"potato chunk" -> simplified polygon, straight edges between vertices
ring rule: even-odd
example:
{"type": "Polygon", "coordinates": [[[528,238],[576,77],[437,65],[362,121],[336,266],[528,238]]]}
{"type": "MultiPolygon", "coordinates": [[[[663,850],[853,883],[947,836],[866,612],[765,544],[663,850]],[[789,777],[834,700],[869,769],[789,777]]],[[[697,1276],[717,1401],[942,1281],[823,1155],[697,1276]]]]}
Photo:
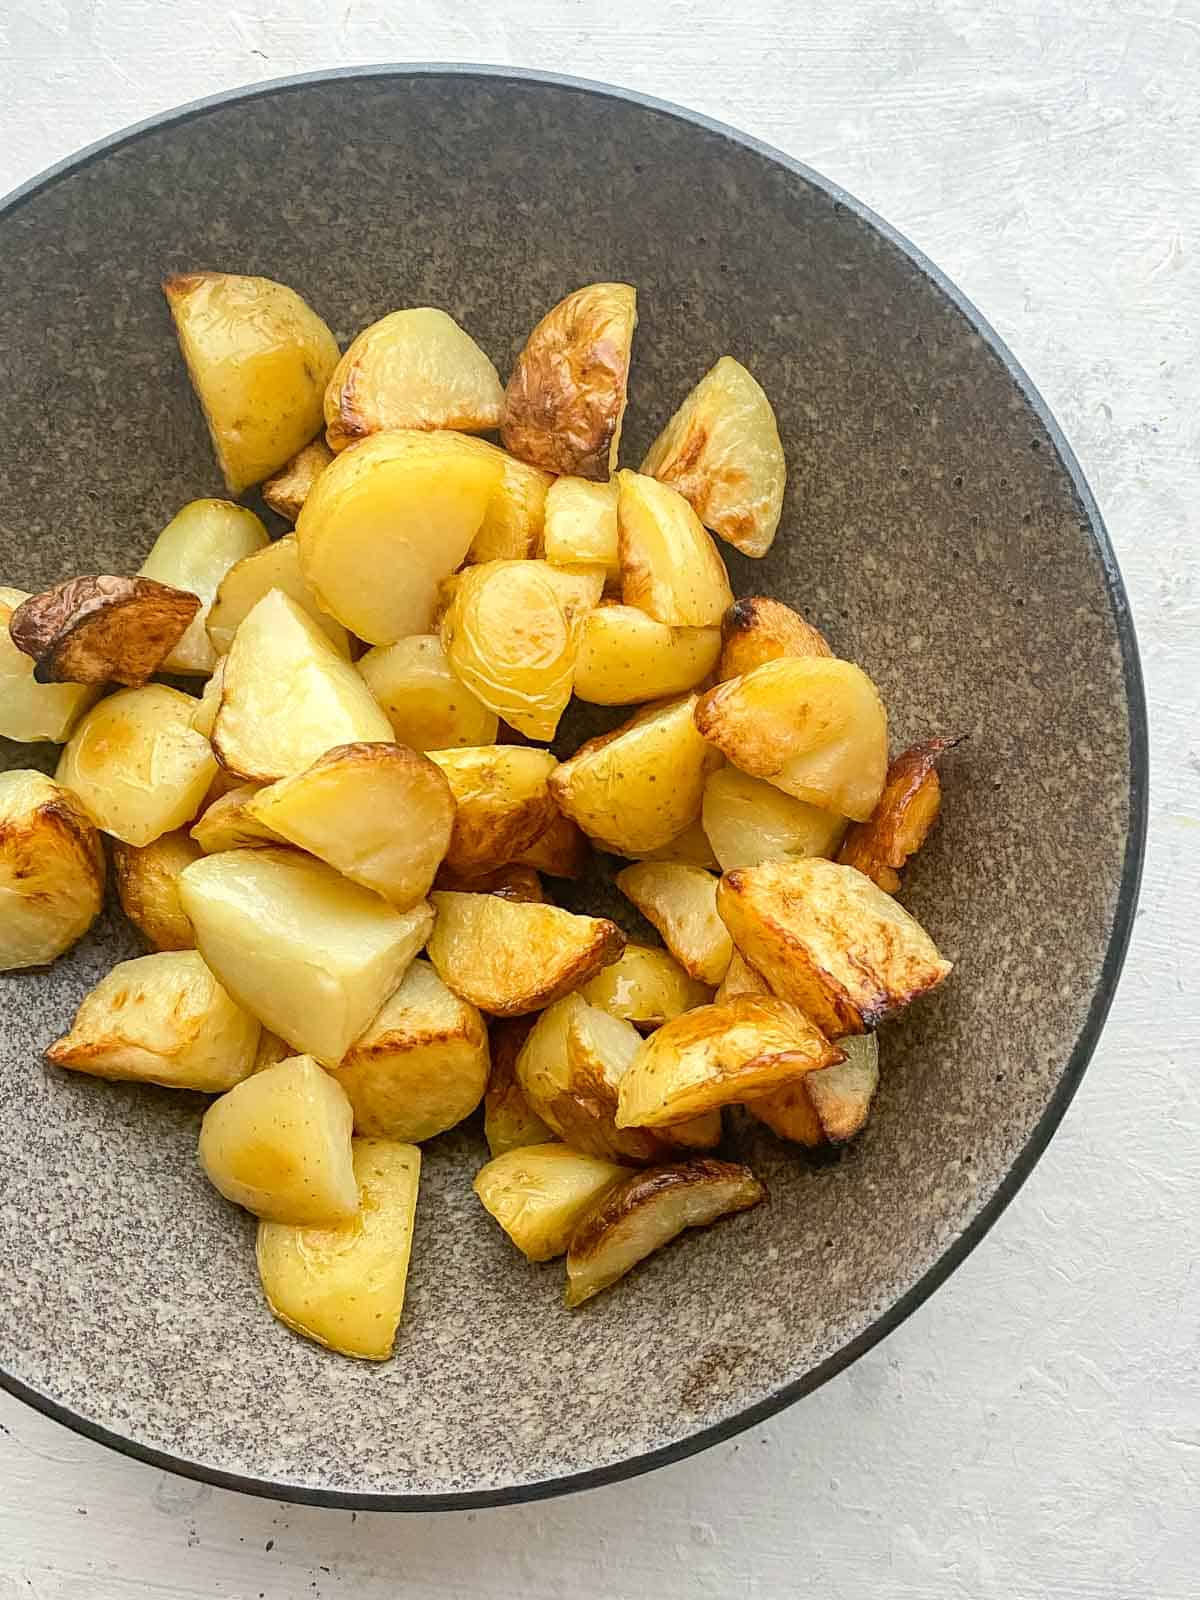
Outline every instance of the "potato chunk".
{"type": "Polygon", "coordinates": [[[8,628],[13,612],[30,596],[24,591],[0,585],[0,736],[22,742],[61,742],[67,739],[79,718],[100,695],[99,686],[70,683],[39,684],[34,677],[34,660],[13,642],[8,628]]]}
{"type": "Polygon", "coordinates": [[[324,395],[327,442],[335,452],[368,435],[389,429],[452,429],[467,433],[485,432],[499,427],[504,395],[496,367],[464,329],[442,309],[418,307],[393,311],[360,332],[338,362],[324,395]]]}
{"type": "Polygon", "coordinates": [[[505,448],[518,458],[552,473],[606,480],[615,468],[626,401],[632,339],[637,320],[635,288],[623,283],[595,283],[573,292],[549,311],[535,327],[516,362],[506,390],[501,432],[505,448]]]}
{"type": "Polygon", "coordinates": [[[745,959],[735,947],[728,967],[714,998],[717,1004],[721,1005],[739,995],[770,995],[771,991],[764,978],[745,959]]]}
{"type": "Polygon", "coordinates": [[[606,1192],[580,1223],[572,1236],[567,1256],[566,1305],[575,1308],[620,1279],[638,1263],[689,1228],[708,1226],[721,1218],[753,1207],[767,1198],[765,1188],[748,1167],[711,1158],[699,1158],[683,1163],[653,1168],[626,1178],[622,1184],[606,1192]]]}
{"type": "Polygon", "coordinates": [[[256,1019],[236,1003],[195,950],[154,953],[120,963],[81,1001],[70,1031],[47,1049],[46,1058],[54,1065],[104,1078],[133,1080],[210,1093],[225,1091],[251,1074],[260,1030],[256,1019]]]}
{"type": "Polygon", "coordinates": [[[264,788],[259,783],[239,784],[206,806],[190,831],[190,837],[202,854],[211,855],[225,851],[285,844],[282,836],[258,820],[250,811],[250,803],[264,788]]]}
{"type": "Polygon", "coordinates": [[[249,779],[267,783],[302,772],[333,746],[390,741],[392,727],[362,679],[309,615],[282,592],[273,589],[256,605],[238,629],[225,663],[221,700],[212,731],[213,748],[223,765],[249,779]]]}
{"type": "Polygon", "coordinates": [[[341,1354],[367,1360],[384,1361],[391,1356],[403,1308],[419,1186],[420,1150],[413,1146],[375,1139],[353,1140],[353,1170],[360,1194],[355,1220],[337,1228],[293,1227],[280,1223],[260,1222],[256,1256],[264,1293],[272,1313],[289,1329],[341,1354]]]}
{"type": "Polygon", "coordinates": [[[575,915],[554,906],[508,901],[496,896],[437,891],[430,897],[438,918],[427,951],[442,980],[456,993],[492,1015],[522,1015],[539,1009],[581,984],[621,954],[625,938],[615,924],[606,919],[575,915]]]}
{"type": "Polygon", "coordinates": [[[200,696],[193,704],[188,726],[210,740],[220,703],[223,686],[225,660],[221,657],[207,680],[200,696]]]}
{"type": "Polygon", "coordinates": [[[102,907],[106,873],[103,851],[95,827],[75,796],[39,772],[19,769],[0,773],[0,972],[39,966],[57,959],[86,933],[102,907]]]}
{"type": "Polygon", "coordinates": [[[456,892],[492,894],[513,901],[529,903],[546,903],[546,898],[539,876],[534,869],[515,863],[510,863],[477,875],[465,874],[443,866],[439,871],[434,885],[439,889],[456,892]]]}
{"type": "Polygon", "coordinates": [[[445,852],[445,863],[453,871],[477,875],[511,862],[543,835],[556,813],[547,783],[557,764],[551,753],[525,745],[491,745],[480,748],[430,751],[429,759],[442,771],[454,799],[455,813],[450,843],[445,852]]]}
{"type": "Polygon", "coordinates": [[[517,857],[517,863],[534,869],[548,876],[575,879],[580,878],[587,869],[591,855],[590,845],[582,831],[572,819],[563,815],[556,809],[554,817],[547,829],[517,857]]]}
{"type": "Polygon", "coordinates": [[[483,1206],[530,1262],[544,1262],[565,1253],[576,1226],[598,1198],[628,1175],[628,1168],[595,1156],[580,1153],[559,1142],[515,1148],[490,1160],[477,1174],[473,1187],[483,1206]]]}
{"type": "Polygon", "coordinates": [[[901,872],[910,856],[920,849],[939,813],[941,792],[937,764],[943,754],[960,742],[958,738],[939,737],[925,741],[902,752],[889,766],[882,796],[868,821],[855,823],[847,834],[837,858],[840,863],[858,868],[881,889],[894,894],[901,888],[901,872]]]}
{"type": "Polygon", "coordinates": [[[617,886],[658,931],[670,951],[691,978],[710,987],[722,982],[734,949],[728,931],[716,911],[717,880],[711,873],[695,867],[665,862],[640,862],[620,870],[616,877],[617,886]]]}
{"type": "Polygon", "coordinates": [[[850,1139],[865,1126],[879,1077],[877,1040],[874,1034],[849,1036],[835,1041],[845,1055],[845,1061],[812,1073],[750,1103],[747,1110],[780,1137],[813,1148],[850,1139]]]}
{"type": "Polygon", "coordinates": [[[145,845],[192,819],[218,769],[208,741],[189,725],[196,702],[191,697],[164,685],[151,684],[114,693],[99,703],[80,722],[60,757],[55,779],[74,793],[98,826],[126,844],[145,845]]]}
{"type": "Polygon", "coordinates": [[[757,596],[738,599],[727,610],[721,622],[722,645],[716,675],[721,681],[747,673],[768,661],[788,657],[831,657],[833,652],[822,634],[790,607],[770,597],[757,596]]]}
{"type": "Polygon", "coordinates": [[[200,608],[198,597],[147,578],[89,576],[75,578],[26,599],[10,614],[9,638],[34,661],[33,676],[38,684],[59,683],[142,685],[160,669],[200,608]]]}
{"type": "Polygon", "coordinates": [[[251,510],[226,500],[201,498],[183,507],[160,534],[140,570],[142,576],[196,595],[201,603],[183,635],[161,665],[164,672],[210,676],[218,658],[206,627],[214,598],[223,579],[235,564],[267,548],[270,542],[265,526],[251,510]]]}
{"type": "Polygon", "coordinates": [[[725,566],[713,540],[682,496],[656,479],[628,471],[618,473],[619,492],[618,505],[619,549],[623,603],[639,608],[658,621],[673,627],[716,627],[734,600],[725,566]]]}
{"type": "Polygon", "coordinates": [[[887,765],[887,718],[876,689],[863,670],[844,660],[817,658],[784,658],[770,661],[743,676],[718,685],[701,696],[695,714],[699,732],[745,773],[768,780],[793,797],[861,821],[870,816],[882,791],[887,765]]]}
{"type": "Polygon", "coordinates": [[[199,1158],[208,1178],[223,1196],[264,1219],[295,1225],[331,1226],[352,1220],[358,1213],[358,1189],[354,1178],[351,1149],[352,1112],[346,1095],[310,1056],[300,1054],[253,1074],[212,1104],[203,1118],[199,1141],[199,1158]]]}
{"type": "Polygon", "coordinates": [[[162,835],[151,843],[140,847],[114,842],[113,855],[115,882],[122,909],[150,946],[157,951],[187,950],[195,947],[194,931],[180,901],[178,882],[180,872],[203,854],[201,847],[182,829],[162,835]]]}
{"type": "Polygon", "coordinates": [[[544,539],[545,559],[556,565],[590,564],[604,566],[607,577],[617,578],[620,571],[617,514],[618,487],[616,481],[593,482],[581,477],[564,476],[553,480],[545,497],[544,539]]]}
{"type": "Polygon", "coordinates": [[[335,1066],[397,988],[410,963],[428,936],[432,914],[425,903],[400,913],[375,894],[348,881],[326,865],[296,852],[271,849],[226,851],[197,861],[180,875],[181,900],[205,959],[239,1001],[299,1053],[311,1054],[324,1064],[335,1066]]]}
{"type": "Polygon", "coordinates": [[[189,374],[205,415],[217,459],[229,491],[236,495],[279,470],[322,427],[324,391],[339,358],[337,343],[324,321],[291,289],[270,279],[212,272],[199,272],[169,276],[162,284],[189,374]]]}
{"type": "Polygon", "coordinates": [[[532,1109],[516,1074],[516,1062],[533,1023],[533,1018],[494,1019],[490,1027],[490,1068],[484,1104],[484,1129],[490,1153],[494,1157],[519,1148],[553,1141],[554,1133],[532,1109]]]}
{"type": "Polygon", "coordinates": [[[216,655],[223,658],[228,654],[238,628],[259,602],[273,589],[280,590],[316,623],[340,655],[348,659],[351,654],[349,635],[340,622],[323,610],[301,572],[298,540],[293,532],[239,561],[226,573],[219,586],[207,619],[208,632],[216,655]]]}
{"type": "Polygon", "coordinates": [[[812,858],[770,861],[724,874],[718,889],[718,909],[743,955],[760,971],[776,994],[796,1005],[831,1038],[865,1031],[941,983],[951,970],[921,926],[890,897],[854,868],[812,858]]]}
{"type": "Polygon", "coordinates": [[[833,856],[848,824],[837,812],[798,800],[768,782],[726,766],[710,775],[705,786],[702,814],[704,830],[722,870],[756,865],[761,861],[780,857],[833,856]]]}
{"type": "Polygon", "coordinates": [[[263,500],[277,514],[294,524],[317,479],[333,459],[334,454],[322,436],[313,440],[296,453],[279,472],[267,480],[262,487],[263,500]]]}
{"type": "Polygon", "coordinates": [[[713,670],[721,644],[718,628],[672,628],[658,622],[636,607],[605,603],[589,613],[584,623],[575,672],[574,691],[585,702],[607,705],[636,704],[685,692],[695,687],[713,670]]]}
{"type": "Polygon", "coordinates": [[[550,474],[517,459],[495,445],[481,438],[469,437],[463,441],[499,467],[499,477],[487,504],[483,520],[467,554],[467,563],[474,564],[497,560],[529,559],[541,556],[547,493],[554,480],[550,474]]]}
{"type": "Polygon", "coordinates": [[[366,651],[356,665],[390,722],[397,741],[419,751],[491,745],[497,740],[498,717],[468,690],[452,671],[438,635],[417,635],[366,651]]]}
{"type": "Polygon", "coordinates": [[[500,460],[456,432],[394,431],[373,435],[343,453],[318,477],[296,524],[303,575],[322,606],[359,637],[376,646],[431,630],[439,584],[465,559],[503,474],[500,460]]]}
{"type": "Polygon", "coordinates": [[[621,956],[581,987],[579,994],[589,1003],[644,1030],[654,1029],[684,1012],[712,1000],[711,988],[693,980],[667,950],[629,942],[621,956]]]}

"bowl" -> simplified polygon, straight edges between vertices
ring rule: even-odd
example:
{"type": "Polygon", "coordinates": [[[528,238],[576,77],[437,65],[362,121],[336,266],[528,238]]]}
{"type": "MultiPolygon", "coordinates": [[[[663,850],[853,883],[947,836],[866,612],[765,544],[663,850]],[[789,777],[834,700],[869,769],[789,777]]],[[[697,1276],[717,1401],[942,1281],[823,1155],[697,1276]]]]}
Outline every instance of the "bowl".
{"type": "MultiPolygon", "coordinates": [[[[98,144],[16,192],[0,210],[0,348],[6,353],[0,519],[3,579],[34,590],[77,571],[132,571],[181,502],[222,489],[158,288],[165,272],[207,266],[280,278],[311,299],[342,339],[399,304],[445,306],[505,370],[541,312],[582,282],[621,278],[639,286],[640,310],[624,456],[632,464],[694,380],[727,350],[752,367],[773,401],[792,469],[781,534],[764,562],[728,555],[735,592],[774,594],[798,607],[877,680],[891,713],[894,745],[938,731],[970,735],[946,765],[944,818],[911,872],[905,900],[958,965],[952,980],[884,1033],[882,1086],[868,1130],[834,1159],[815,1160],[757,1127],[739,1127],[734,1143],[770,1185],[771,1204],[663,1251],[579,1314],[561,1307],[561,1265],[527,1267],[482,1211],[469,1186],[485,1147],[474,1123],[428,1145],[408,1303],[395,1359],[375,1368],[333,1357],[272,1322],[255,1279],[252,1221],[209,1189],[194,1159],[200,1097],[79,1078],[39,1062],[87,988],[138,944],[114,912],[50,971],[3,978],[0,1164],[0,1376],[9,1390],[72,1427],[162,1468],[274,1497],[347,1506],[427,1509],[523,1499],[615,1479],[688,1454],[770,1415],[842,1369],[914,1310],[978,1242],[1034,1165],[1077,1087],[1112,997],[1133,917],[1146,819],[1146,723],[1134,636],[1119,575],[1094,502],[1067,444],[1026,376],[970,303],[898,234],[816,173],[726,127],[635,94],[543,75],[452,67],[399,67],[291,79],[199,103],[98,144]]],[[[52,749],[5,745],[3,765],[53,764],[52,749]]]]}

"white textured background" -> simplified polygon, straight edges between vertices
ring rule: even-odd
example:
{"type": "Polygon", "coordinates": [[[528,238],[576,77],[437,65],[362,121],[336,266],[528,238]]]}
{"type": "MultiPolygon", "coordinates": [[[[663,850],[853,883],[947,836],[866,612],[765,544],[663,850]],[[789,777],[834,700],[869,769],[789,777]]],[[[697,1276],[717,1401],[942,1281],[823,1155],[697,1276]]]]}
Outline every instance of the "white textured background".
{"type": "Polygon", "coordinates": [[[353,1597],[589,1596],[589,1600],[813,1594],[823,1600],[1193,1600],[1200,1591],[1200,1008],[1198,940],[1200,570],[1200,0],[845,0],[820,10],[795,0],[492,0],[271,0],[0,0],[0,192],[123,123],[227,86],[333,64],[431,59],[516,63],[602,78],[677,100],[727,120],[816,165],[905,230],[973,297],[1029,370],[1074,442],[1107,517],[1132,595],[1149,683],[1155,762],[1151,846],[1134,948],[1106,1034],[1064,1127],[1014,1205],[951,1283],[873,1354],[789,1413],[675,1469],[572,1499],[480,1513],[400,1518],[287,1508],[175,1480],[100,1450],[0,1395],[0,1600],[353,1597]]]}

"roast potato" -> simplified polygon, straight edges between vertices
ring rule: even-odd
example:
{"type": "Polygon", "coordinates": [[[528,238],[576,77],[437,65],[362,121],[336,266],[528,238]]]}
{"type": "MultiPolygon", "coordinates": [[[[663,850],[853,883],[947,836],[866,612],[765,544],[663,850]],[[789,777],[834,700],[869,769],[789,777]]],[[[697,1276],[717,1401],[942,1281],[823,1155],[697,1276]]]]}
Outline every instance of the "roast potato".
{"type": "Polygon", "coordinates": [[[801,1009],[829,1038],[864,1032],[941,983],[951,970],[921,926],[890,897],[856,869],[815,858],[768,861],[724,874],[718,889],[718,909],[743,956],[761,973],[775,993],[801,1009]]]}
{"type": "Polygon", "coordinates": [[[159,951],[187,950],[195,947],[194,931],[180,901],[178,883],[180,873],[203,853],[200,845],[183,829],[164,834],[146,846],[134,846],[114,841],[113,858],[115,884],[123,911],[153,949],[159,951]]]}
{"type": "Polygon", "coordinates": [[[675,1017],[712,999],[711,989],[690,977],[676,959],[665,950],[629,941],[618,960],[602,970],[581,987],[579,993],[587,1002],[644,1030],[656,1028],[675,1017]]]}
{"type": "Polygon", "coordinates": [[[579,878],[587,869],[591,854],[589,843],[577,824],[556,810],[550,825],[516,858],[518,863],[550,876],[571,879],[579,878]]]}
{"type": "MultiPolygon", "coordinates": [[[[701,819],[697,817],[684,830],[653,850],[630,852],[633,859],[639,860],[672,862],[719,872],[719,864],[702,825],[701,819]]],[[[720,759],[714,754],[710,760],[710,764],[720,759]]]]}
{"type": "Polygon", "coordinates": [[[292,1051],[286,1042],[264,1027],[260,1033],[253,1069],[255,1074],[291,1057],[292,1051]]]}
{"type": "Polygon", "coordinates": [[[760,861],[787,856],[834,855],[848,824],[837,812],[798,800],[765,780],[754,778],[728,765],[711,774],[705,784],[702,814],[703,828],[722,870],[757,865],[760,861]]]}
{"type": "Polygon", "coordinates": [[[38,966],[55,960],[81,938],[98,915],[103,901],[106,871],[102,847],[94,825],[75,796],[38,771],[15,769],[0,774],[0,972],[38,966]]]}
{"type": "Polygon", "coordinates": [[[468,438],[464,442],[499,466],[499,477],[488,503],[483,520],[467,554],[468,563],[535,558],[541,555],[547,494],[553,480],[550,474],[517,459],[490,442],[479,438],[468,438]]]}
{"type": "Polygon", "coordinates": [[[223,851],[285,844],[283,837],[273,829],[258,820],[250,808],[250,802],[264,789],[262,784],[247,783],[236,786],[205,807],[190,830],[190,838],[198,848],[198,853],[212,855],[223,851]]]}
{"type": "MultiPolygon", "coordinates": [[[[812,1072],[785,1083],[779,1088],[750,1102],[745,1108],[750,1115],[771,1129],[778,1137],[814,1150],[826,1143],[825,1135],[807,1086],[809,1080],[820,1076],[820,1072],[812,1072]]],[[[820,1071],[838,1072],[844,1062],[820,1071]]]]}
{"type": "Polygon", "coordinates": [[[855,823],[848,831],[837,858],[840,863],[855,867],[886,892],[895,894],[901,886],[901,872],[908,860],[921,847],[939,813],[941,792],[937,764],[942,754],[960,741],[956,738],[937,737],[908,748],[890,763],[880,800],[868,821],[855,823]]]}
{"type": "Polygon", "coordinates": [[[11,615],[30,596],[22,590],[0,586],[0,736],[22,742],[61,742],[67,739],[79,718],[96,699],[101,691],[98,686],[69,683],[39,684],[34,676],[34,660],[14,643],[9,632],[11,615]]]}
{"type": "Polygon", "coordinates": [[[689,505],[675,490],[651,477],[624,470],[618,474],[618,533],[623,602],[641,609],[660,622],[673,627],[711,627],[719,625],[733,598],[725,565],[713,541],[689,505]]]}
{"type": "Polygon", "coordinates": [[[206,682],[201,694],[194,703],[188,726],[210,740],[223,691],[225,658],[221,657],[206,682]]]}
{"type": "Polygon", "coordinates": [[[237,562],[222,579],[208,615],[207,628],[216,655],[223,658],[229,651],[238,628],[259,602],[273,589],[279,589],[317,624],[341,656],[349,658],[351,654],[349,634],[340,622],[323,610],[301,572],[298,539],[293,532],[237,562]]]}
{"type": "Polygon", "coordinates": [[[491,745],[478,748],[431,751],[428,759],[439,768],[449,786],[455,810],[449,845],[444,849],[445,863],[453,871],[477,875],[509,863],[544,834],[556,813],[547,783],[557,764],[550,752],[520,745],[491,745]]]}
{"type": "Polygon", "coordinates": [[[597,1198],[628,1175],[628,1168],[596,1156],[580,1153],[559,1142],[515,1148],[490,1160],[477,1174],[473,1187],[483,1206],[530,1262],[543,1262],[565,1253],[576,1226],[597,1198]]]}
{"type": "Polygon", "coordinates": [[[878,1046],[875,1033],[845,1038],[837,1042],[846,1055],[845,1061],[808,1076],[803,1080],[826,1138],[833,1143],[843,1142],[854,1136],[865,1126],[879,1081],[878,1046]]]}
{"type": "Polygon", "coordinates": [[[639,1171],[602,1195],[575,1229],[568,1248],[566,1304],[574,1309],[617,1281],[642,1260],[689,1228],[707,1226],[725,1216],[754,1207],[766,1198],[766,1189],[746,1166],[708,1157],[639,1171]]]}
{"type": "Polygon", "coordinates": [[[545,497],[544,524],[544,553],[547,560],[557,565],[589,564],[603,566],[608,578],[618,578],[620,570],[617,519],[617,485],[615,480],[596,482],[578,476],[563,476],[553,480],[545,497]]]}
{"type": "Polygon", "coordinates": [[[722,643],[716,676],[721,681],[747,673],[768,661],[786,657],[831,657],[833,652],[822,634],[794,610],[776,599],[760,596],[738,598],[729,608],[721,621],[722,643]]]}
{"type": "Polygon", "coordinates": [[[205,416],[217,458],[229,492],[236,495],[279,470],[317,433],[323,422],[323,394],[339,358],[337,343],[326,324],[295,291],[270,279],[211,272],[197,272],[170,276],[162,284],[189,374],[205,416]]]}
{"type": "Polygon", "coordinates": [[[701,683],[713,669],[720,649],[720,634],[717,628],[673,628],[657,621],[635,607],[622,604],[603,604],[590,612],[584,622],[575,671],[574,691],[581,700],[602,705],[637,704],[686,692],[701,683]]]}
{"type": "Polygon", "coordinates": [[[494,1019],[490,1027],[490,1068],[484,1103],[484,1129],[491,1156],[495,1157],[514,1149],[553,1141],[555,1135],[530,1106],[516,1073],[516,1061],[534,1021],[530,1017],[494,1019]]]}
{"type": "Polygon", "coordinates": [[[389,720],[396,740],[418,751],[441,750],[457,746],[474,747],[494,744],[499,726],[497,715],[481,703],[453,673],[438,635],[417,635],[368,650],[356,665],[389,720]]]}
{"type": "Polygon", "coordinates": [[[264,502],[279,515],[294,524],[316,480],[333,459],[333,454],[323,437],[318,437],[298,451],[279,472],[263,483],[261,492],[264,502]]]}
{"type": "Polygon", "coordinates": [[[210,1093],[228,1090],[252,1072],[260,1029],[257,1020],[233,999],[195,949],[155,953],[120,963],[83,998],[69,1032],[47,1048],[46,1058],[54,1065],[104,1078],[133,1080],[210,1093]]]}
{"type": "Polygon", "coordinates": [[[765,980],[745,959],[735,947],[728,967],[714,997],[716,1004],[721,1005],[739,995],[770,995],[771,991],[765,980]]]}
{"type": "Polygon", "coordinates": [[[657,930],[671,953],[694,981],[712,987],[722,982],[733,952],[732,940],[716,909],[717,879],[704,869],[670,862],[639,862],[619,871],[615,884],[657,930]]]}
{"type": "Polygon", "coordinates": [[[518,458],[557,475],[573,475],[592,480],[606,480],[615,468],[625,407],[632,340],[637,319],[635,288],[623,283],[596,283],[575,291],[550,310],[533,330],[516,362],[505,393],[501,434],[505,449],[518,458]]]}
{"type": "Polygon", "coordinates": [[[435,882],[435,888],[458,892],[493,894],[514,901],[530,903],[544,903],[546,898],[536,869],[513,862],[477,875],[466,874],[444,866],[439,870],[435,882]]]}
{"type": "Polygon", "coordinates": [[[271,541],[260,519],[249,509],[226,500],[201,498],[183,507],[159,535],[140,570],[142,576],[196,595],[201,603],[182,637],[162,662],[162,670],[177,674],[209,676],[216,665],[217,653],[209,637],[207,623],[214,597],[229,570],[242,560],[266,549],[271,541]]]}
{"type": "Polygon", "coordinates": [[[58,683],[143,685],[162,666],[200,608],[198,597],[149,578],[87,576],[74,578],[24,600],[10,615],[8,629],[12,643],[33,659],[33,677],[38,684],[58,683]]]}

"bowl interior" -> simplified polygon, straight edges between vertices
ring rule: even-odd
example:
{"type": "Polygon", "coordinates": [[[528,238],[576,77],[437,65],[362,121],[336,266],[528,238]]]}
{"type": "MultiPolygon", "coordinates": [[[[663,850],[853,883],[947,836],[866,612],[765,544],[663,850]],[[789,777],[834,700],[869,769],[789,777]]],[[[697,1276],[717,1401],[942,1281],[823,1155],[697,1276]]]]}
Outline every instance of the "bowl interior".
{"type": "MultiPolygon", "coordinates": [[[[180,503],[221,488],[157,285],[165,272],[206,266],[279,277],[310,298],[342,339],[398,304],[442,305],[476,336],[504,371],[540,313],[574,286],[605,277],[636,283],[641,301],[624,460],[633,463],[699,374],[727,350],[752,367],[774,402],[792,471],[782,530],[769,559],[755,564],[726,551],[736,592],[775,594],[798,607],[877,680],[891,713],[894,744],[945,730],[971,736],[946,763],[944,820],[912,871],[906,901],[959,966],[949,984],[882,1035],[883,1083],[870,1127],[838,1157],[818,1161],[746,1125],[733,1138],[771,1187],[770,1205],[668,1249],[578,1315],[561,1308],[561,1265],[524,1266],[469,1189],[485,1147],[474,1123],[428,1146],[408,1303],[396,1360],[375,1369],[331,1357],[271,1321],[256,1285],[252,1224],[210,1190],[194,1162],[199,1098],[84,1080],[39,1064],[86,988],[137,943],[113,914],[51,972],[4,978],[0,1055],[0,1366],[12,1386],[81,1425],[206,1474],[300,1496],[503,1497],[678,1449],[817,1381],[894,1319],[1046,1137],[1085,1061],[1131,911],[1131,759],[1119,601],[1070,466],[995,343],[897,243],[815,179],[722,131],[637,101],[545,81],[475,74],[400,72],[283,87],[169,122],[100,154],[0,214],[5,447],[0,454],[0,578],[31,590],[78,571],[132,571],[180,503]]],[[[31,747],[3,745],[0,764],[30,765],[31,747]]]]}

